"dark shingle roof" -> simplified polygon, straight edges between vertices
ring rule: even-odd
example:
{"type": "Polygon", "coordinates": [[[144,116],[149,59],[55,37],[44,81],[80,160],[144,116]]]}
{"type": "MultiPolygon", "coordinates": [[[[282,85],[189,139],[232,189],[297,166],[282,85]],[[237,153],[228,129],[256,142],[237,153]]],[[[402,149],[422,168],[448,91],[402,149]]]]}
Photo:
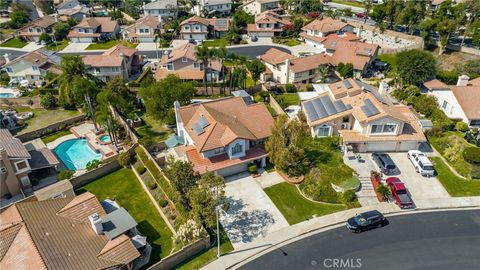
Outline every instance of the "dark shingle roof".
{"type": "Polygon", "coordinates": [[[26,158],[30,160],[31,156],[25,147],[19,139],[13,137],[9,130],[7,129],[0,129],[0,149],[5,149],[9,158],[26,158]]]}

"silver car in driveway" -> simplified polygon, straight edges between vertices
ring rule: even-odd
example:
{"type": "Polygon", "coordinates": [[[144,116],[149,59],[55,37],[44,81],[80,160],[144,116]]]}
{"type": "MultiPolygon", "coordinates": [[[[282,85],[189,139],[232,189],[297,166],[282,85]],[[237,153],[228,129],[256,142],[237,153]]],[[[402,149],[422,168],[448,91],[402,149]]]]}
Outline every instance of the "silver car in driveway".
{"type": "Polygon", "coordinates": [[[388,154],[384,153],[373,153],[372,156],[373,161],[377,164],[381,172],[386,175],[396,175],[400,174],[400,171],[391,158],[388,154]]]}

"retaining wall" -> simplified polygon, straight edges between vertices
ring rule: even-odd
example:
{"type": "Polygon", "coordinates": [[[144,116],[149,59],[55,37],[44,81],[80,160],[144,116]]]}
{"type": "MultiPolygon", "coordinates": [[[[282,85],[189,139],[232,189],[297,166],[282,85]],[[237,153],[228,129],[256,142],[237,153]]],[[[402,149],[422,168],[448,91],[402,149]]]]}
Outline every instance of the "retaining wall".
{"type": "Polygon", "coordinates": [[[208,237],[199,240],[189,245],[185,246],[180,250],[164,258],[157,263],[149,267],[148,270],[164,270],[173,269],[177,265],[182,262],[209,247],[209,238],[208,237]]]}
{"type": "Polygon", "coordinates": [[[54,123],[42,128],[25,133],[16,135],[15,137],[19,139],[23,142],[29,141],[55,132],[82,121],[86,118],[84,114],[54,123]]]}

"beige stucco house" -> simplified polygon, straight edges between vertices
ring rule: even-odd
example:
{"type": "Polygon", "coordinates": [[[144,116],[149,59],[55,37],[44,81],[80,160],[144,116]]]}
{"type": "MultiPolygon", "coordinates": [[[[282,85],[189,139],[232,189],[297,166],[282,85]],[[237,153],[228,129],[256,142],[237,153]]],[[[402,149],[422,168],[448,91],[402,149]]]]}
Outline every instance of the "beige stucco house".
{"type": "Polygon", "coordinates": [[[278,0],[247,0],[241,7],[244,11],[252,15],[257,15],[265,11],[270,10],[276,9],[281,7],[280,2],[282,1],[278,0]]]}

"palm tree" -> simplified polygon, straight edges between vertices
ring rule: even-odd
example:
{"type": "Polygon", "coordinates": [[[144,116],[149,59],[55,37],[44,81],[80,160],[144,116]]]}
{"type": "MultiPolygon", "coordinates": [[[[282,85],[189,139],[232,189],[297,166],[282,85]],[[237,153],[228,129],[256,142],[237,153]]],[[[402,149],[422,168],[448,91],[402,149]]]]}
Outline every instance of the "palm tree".
{"type": "Polygon", "coordinates": [[[232,91],[232,87],[234,87],[235,79],[235,71],[237,63],[237,59],[238,59],[237,55],[233,53],[229,53],[227,56],[227,58],[232,64],[230,72],[229,90],[230,95],[232,91]]]}
{"type": "Polygon", "coordinates": [[[326,80],[329,76],[330,74],[330,66],[326,65],[321,65],[318,71],[318,74],[323,84],[326,80]]]}
{"type": "Polygon", "coordinates": [[[364,3],[365,14],[364,15],[364,23],[366,23],[368,16],[372,8],[373,4],[372,0],[365,0],[364,3]]]}
{"type": "MultiPolygon", "coordinates": [[[[228,51],[225,46],[222,45],[214,51],[217,59],[220,59],[221,63],[222,73],[226,73],[227,72],[223,72],[226,70],[224,66],[224,61],[228,54],[228,51]]],[[[222,74],[222,80],[221,93],[224,94],[225,94],[225,80],[226,74],[222,74]]]]}
{"type": "Polygon", "coordinates": [[[246,89],[246,83],[247,77],[246,64],[248,60],[247,59],[245,56],[240,56],[239,59],[240,64],[241,64],[243,79],[243,89],[246,89]]]}
{"type": "Polygon", "coordinates": [[[210,48],[209,49],[206,45],[196,46],[195,51],[196,59],[202,61],[203,68],[204,72],[203,78],[203,82],[205,90],[205,95],[208,95],[207,82],[207,71],[208,65],[212,55],[210,48]]]}
{"type": "Polygon", "coordinates": [[[386,201],[388,201],[389,197],[391,194],[390,189],[386,186],[382,184],[381,185],[377,187],[376,192],[382,196],[386,201]]]}

